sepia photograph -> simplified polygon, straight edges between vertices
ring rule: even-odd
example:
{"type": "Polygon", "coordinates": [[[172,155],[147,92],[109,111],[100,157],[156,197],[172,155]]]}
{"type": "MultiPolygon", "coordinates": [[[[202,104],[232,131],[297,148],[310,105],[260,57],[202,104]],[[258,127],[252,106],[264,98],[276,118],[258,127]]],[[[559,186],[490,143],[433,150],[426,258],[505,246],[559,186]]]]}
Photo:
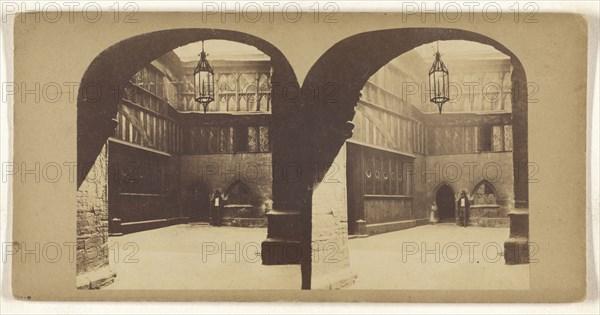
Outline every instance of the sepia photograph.
{"type": "Polygon", "coordinates": [[[101,81],[121,88],[117,98],[98,99],[82,90],[78,102],[78,164],[91,166],[79,174],[77,226],[78,289],[302,289],[301,267],[305,255],[309,263],[323,264],[337,279],[316,284],[325,289],[529,289],[528,194],[526,72],[517,57],[499,43],[477,34],[449,29],[397,30],[358,34],[350,43],[356,49],[332,50],[319,66],[329,71],[343,61],[356,59],[357,49],[375,46],[384,37],[401,36],[407,40],[370,59],[368,68],[350,67],[340,75],[350,87],[324,76],[310,77],[322,94],[309,100],[332,111],[329,115],[344,114],[353,119],[343,126],[327,126],[313,141],[314,120],[283,124],[293,101],[297,103],[297,83],[284,56],[272,53],[263,41],[241,33],[197,30],[168,30],[124,40],[93,61],[80,84],[84,88],[101,81]],[[302,204],[310,191],[302,190],[306,172],[315,170],[321,184],[341,210],[326,216],[314,216],[311,248],[301,244],[310,230],[301,214],[308,209],[302,204]],[[296,151],[316,144],[330,152],[317,157],[302,156],[296,151]],[[413,278],[411,274],[432,274],[431,282],[413,278]],[[94,113],[94,105],[113,110],[94,113]],[[318,231],[328,224],[336,231],[318,231]]]}
{"type": "MultiPolygon", "coordinates": [[[[556,311],[567,311],[565,303],[593,308],[598,301],[597,183],[597,107],[597,9],[588,13],[556,4],[477,2],[478,7],[456,2],[396,2],[359,10],[348,2],[198,2],[187,6],[141,2],[63,2],[3,3],[2,142],[2,195],[1,242],[3,297],[29,305],[36,301],[135,301],[149,312],[174,312],[140,302],[216,302],[235,313],[235,302],[293,303],[284,312],[339,312],[335,304],[356,303],[356,312],[398,310],[399,303],[412,303],[404,311],[440,313],[453,311],[442,303],[497,303],[498,310],[544,312],[545,308],[501,308],[510,303],[553,303],[561,305],[556,311]]],[[[486,311],[487,305],[464,305],[460,312],[486,311]]],[[[113,312],[133,313],[139,310],[115,304],[113,312]]],[[[100,311],[80,304],[72,312],[100,311]]],[[[252,306],[247,312],[263,312],[256,303],[252,306]]]]}

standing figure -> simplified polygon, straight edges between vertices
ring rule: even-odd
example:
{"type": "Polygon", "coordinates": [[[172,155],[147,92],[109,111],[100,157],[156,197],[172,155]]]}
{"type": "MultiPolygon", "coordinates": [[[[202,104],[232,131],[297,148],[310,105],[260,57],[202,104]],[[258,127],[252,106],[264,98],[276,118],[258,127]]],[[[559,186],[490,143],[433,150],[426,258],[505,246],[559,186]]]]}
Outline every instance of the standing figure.
{"type": "Polygon", "coordinates": [[[461,226],[467,227],[469,223],[469,219],[470,203],[467,195],[464,189],[462,191],[457,203],[458,209],[458,225],[461,226]]]}
{"type": "Polygon", "coordinates": [[[438,208],[436,203],[435,200],[432,204],[430,216],[430,222],[431,224],[438,223],[438,208]]]}
{"type": "Polygon", "coordinates": [[[211,225],[216,226],[221,226],[223,208],[224,202],[227,198],[224,194],[223,195],[218,188],[210,197],[210,209],[211,225]]]}

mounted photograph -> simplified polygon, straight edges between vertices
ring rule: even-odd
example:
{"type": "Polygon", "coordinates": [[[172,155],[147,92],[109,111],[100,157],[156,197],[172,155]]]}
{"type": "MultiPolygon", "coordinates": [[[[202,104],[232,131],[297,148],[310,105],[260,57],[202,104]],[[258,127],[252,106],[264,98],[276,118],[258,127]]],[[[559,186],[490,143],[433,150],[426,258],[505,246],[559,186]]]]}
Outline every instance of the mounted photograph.
{"type": "Polygon", "coordinates": [[[318,14],[304,11],[295,17],[277,12],[254,19],[218,12],[138,12],[121,22],[107,12],[91,23],[85,14],[46,22],[42,13],[26,12],[14,18],[14,84],[8,92],[14,101],[14,163],[5,167],[13,185],[12,239],[3,256],[12,262],[14,295],[24,299],[183,301],[428,302],[574,302],[586,297],[587,205],[588,21],[578,14],[535,14],[505,14],[494,20],[479,11],[454,22],[412,12],[318,14]]]}

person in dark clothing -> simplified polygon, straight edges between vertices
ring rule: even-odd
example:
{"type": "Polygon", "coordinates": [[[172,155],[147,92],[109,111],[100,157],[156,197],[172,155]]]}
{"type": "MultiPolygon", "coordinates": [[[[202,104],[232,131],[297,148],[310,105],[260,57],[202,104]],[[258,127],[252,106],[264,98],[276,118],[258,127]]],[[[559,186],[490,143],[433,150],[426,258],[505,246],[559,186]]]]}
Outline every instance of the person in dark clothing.
{"type": "Polygon", "coordinates": [[[470,209],[470,203],[467,195],[465,191],[463,189],[457,202],[458,214],[458,225],[461,226],[467,227],[469,225],[470,209]]]}
{"type": "Polygon", "coordinates": [[[224,203],[226,199],[227,199],[225,195],[221,193],[218,188],[210,197],[210,208],[211,212],[210,214],[211,220],[211,225],[216,226],[221,226],[222,216],[224,203]]]}

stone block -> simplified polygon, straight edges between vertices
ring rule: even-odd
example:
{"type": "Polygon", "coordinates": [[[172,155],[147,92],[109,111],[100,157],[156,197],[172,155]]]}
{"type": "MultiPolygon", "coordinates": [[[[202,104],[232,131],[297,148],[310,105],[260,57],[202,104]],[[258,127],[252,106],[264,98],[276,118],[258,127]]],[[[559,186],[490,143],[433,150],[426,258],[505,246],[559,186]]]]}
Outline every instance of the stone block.
{"type": "Polygon", "coordinates": [[[299,241],[269,238],[261,243],[261,257],[263,265],[275,265],[296,264],[300,264],[303,253],[299,241]]]}
{"type": "Polygon", "coordinates": [[[349,267],[345,267],[333,272],[314,277],[311,282],[311,289],[316,290],[335,290],[350,286],[355,283],[357,278],[357,274],[354,270],[349,267]]]}
{"type": "Polygon", "coordinates": [[[116,273],[110,270],[109,266],[105,266],[105,267],[81,274],[76,277],[76,283],[77,289],[88,289],[86,290],[95,289],[100,289],[113,283],[116,277],[116,273]]]}
{"type": "Polygon", "coordinates": [[[508,215],[510,219],[510,237],[512,238],[517,237],[521,237],[528,238],[529,226],[529,214],[527,210],[514,210],[510,212],[509,211],[508,215]]]}
{"type": "Polygon", "coordinates": [[[504,244],[504,256],[506,264],[525,264],[529,263],[529,243],[527,238],[509,238],[504,244]]]}
{"type": "Polygon", "coordinates": [[[225,226],[241,227],[250,228],[263,228],[267,227],[267,219],[265,218],[224,218],[221,223],[225,226]]]}

